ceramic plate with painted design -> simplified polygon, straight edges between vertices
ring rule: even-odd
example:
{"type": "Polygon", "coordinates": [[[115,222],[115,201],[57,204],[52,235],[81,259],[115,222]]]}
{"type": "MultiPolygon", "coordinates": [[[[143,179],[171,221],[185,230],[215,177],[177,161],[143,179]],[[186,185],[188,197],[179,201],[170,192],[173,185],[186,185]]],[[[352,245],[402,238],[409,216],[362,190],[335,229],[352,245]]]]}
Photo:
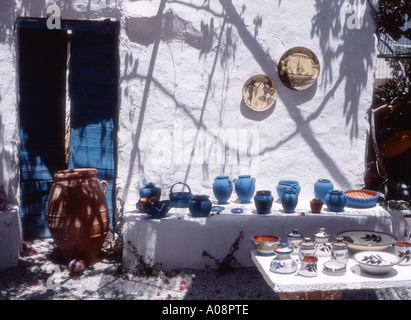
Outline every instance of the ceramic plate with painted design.
{"type": "Polygon", "coordinates": [[[349,248],[355,250],[361,251],[368,250],[383,250],[394,243],[397,239],[391,234],[370,230],[352,230],[350,231],[344,231],[339,233],[336,237],[341,238],[347,243],[349,248]]]}
{"type": "Polygon", "coordinates": [[[320,64],[316,55],[310,50],[304,47],[295,47],[286,51],[281,58],[279,63],[278,70],[279,76],[282,82],[288,87],[295,90],[304,90],[314,85],[319,75],[320,69],[320,64]]]}
{"type": "Polygon", "coordinates": [[[242,95],[244,103],[251,109],[255,111],[265,111],[271,108],[274,104],[276,100],[277,96],[277,88],[273,80],[269,77],[265,75],[255,75],[248,79],[244,85],[242,91],[242,95]]]}

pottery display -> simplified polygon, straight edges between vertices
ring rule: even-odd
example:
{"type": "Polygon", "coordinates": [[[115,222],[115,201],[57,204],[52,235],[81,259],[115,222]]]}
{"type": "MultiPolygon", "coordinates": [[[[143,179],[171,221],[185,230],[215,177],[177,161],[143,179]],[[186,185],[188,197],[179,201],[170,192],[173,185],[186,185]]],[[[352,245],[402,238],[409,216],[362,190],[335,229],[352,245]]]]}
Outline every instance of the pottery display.
{"type": "Polygon", "coordinates": [[[158,202],[159,200],[160,202],[161,194],[161,190],[160,188],[155,186],[156,184],[152,182],[148,182],[144,184],[144,188],[143,186],[139,191],[139,194],[140,198],[151,197],[156,197],[158,202]]]}
{"type": "Polygon", "coordinates": [[[187,208],[193,196],[190,188],[186,183],[180,182],[176,182],[178,183],[173,184],[171,188],[170,187],[170,192],[169,196],[170,200],[175,208],[187,208]],[[187,191],[173,192],[173,190],[176,185],[182,185],[188,189],[188,193],[187,191]]]}
{"type": "Polygon", "coordinates": [[[400,262],[400,259],[395,255],[391,253],[383,251],[362,251],[354,254],[354,259],[359,265],[362,270],[368,273],[372,274],[376,274],[380,275],[389,273],[393,268],[396,265],[400,262]]]}
{"type": "Polygon", "coordinates": [[[249,203],[253,196],[255,191],[255,183],[256,179],[251,177],[251,175],[240,175],[238,178],[233,180],[235,186],[235,190],[237,195],[239,199],[242,203],[249,203]]]}
{"type": "Polygon", "coordinates": [[[330,237],[330,234],[326,232],[324,228],[319,228],[318,232],[314,233],[315,245],[315,256],[320,257],[330,257],[331,255],[331,243],[328,242],[330,237]]]}
{"type": "Polygon", "coordinates": [[[335,212],[343,212],[345,207],[347,203],[347,199],[343,192],[339,190],[333,190],[329,191],[325,198],[325,202],[329,210],[335,212]]]}
{"type": "Polygon", "coordinates": [[[280,243],[280,238],[276,236],[272,235],[256,235],[252,237],[252,243],[254,250],[256,250],[258,254],[265,255],[270,255],[274,254],[274,250],[280,243]]]}
{"type": "Polygon", "coordinates": [[[257,191],[255,196],[254,197],[254,203],[258,214],[269,214],[272,207],[273,199],[274,201],[271,191],[265,190],[259,190],[261,191],[257,191]]]}
{"type": "Polygon", "coordinates": [[[348,248],[354,250],[372,250],[374,251],[379,250],[383,250],[387,248],[393,244],[396,240],[395,236],[391,234],[370,230],[351,230],[347,231],[343,231],[337,234],[335,238],[341,238],[348,244],[348,248]]]}
{"type": "Polygon", "coordinates": [[[315,244],[309,237],[305,237],[303,241],[299,244],[299,257],[301,261],[304,256],[314,256],[315,250],[315,244]]]}
{"type": "Polygon", "coordinates": [[[293,189],[287,189],[283,191],[281,198],[281,203],[285,214],[286,213],[294,213],[296,207],[298,203],[298,197],[295,190],[293,189]]]}
{"type": "Polygon", "coordinates": [[[228,176],[217,176],[214,181],[212,186],[214,195],[218,201],[219,204],[227,204],[228,199],[230,198],[232,193],[233,187],[232,182],[230,181],[228,176]]]}
{"type": "Polygon", "coordinates": [[[329,191],[333,190],[334,188],[334,186],[330,179],[318,179],[314,184],[314,190],[315,198],[316,198],[320,199],[323,203],[325,202],[325,198],[329,191]]]}
{"type": "Polygon", "coordinates": [[[210,214],[212,206],[212,202],[209,200],[209,196],[207,195],[194,195],[190,201],[189,204],[189,210],[191,214],[195,217],[206,217],[210,214]]]}
{"type": "Polygon", "coordinates": [[[286,244],[282,242],[277,248],[276,246],[275,251],[276,255],[271,262],[269,270],[274,273],[285,274],[295,273],[297,270],[297,263],[291,256],[293,249],[286,244]]]}
{"type": "Polygon", "coordinates": [[[68,262],[74,259],[80,259],[84,261],[86,265],[92,264],[96,261],[108,232],[109,224],[109,218],[108,205],[106,197],[106,192],[108,185],[106,181],[99,181],[97,178],[97,170],[92,168],[85,168],[81,169],[64,170],[54,173],[54,182],[50,190],[47,214],[48,227],[55,243],[57,247],[68,262]],[[101,188],[105,184],[105,189],[101,188]]]}
{"type": "Polygon", "coordinates": [[[311,212],[314,213],[321,213],[321,210],[323,206],[323,203],[319,198],[315,198],[311,200],[310,203],[311,212]]]}
{"type": "Polygon", "coordinates": [[[4,185],[0,185],[0,210],[5,210],[7,207],[7,195],[5,191],[4,190],[4,185]]]}
{"type": "Polygon", "coordinates": [[[339,261],[345,264],[347,264],[348,260],[348,243],[344,242],[342,238],[338,237],[335,241],[331,242],[331,259],[335,261],[339,261]]]}
{"type": "Polygon", "coordinates": [[[305,277],[314,277],[318,275],[317,266],[318,258],[314,256],[306,255],[308,256],[304,256],[301,260],[301,265],[298,274],[305,277]]]}
{"type": "Polygon", "coordinates": [[[411,265],[411,244],[410,242],[402,241],[398,241],[394,243],[394,253],[400,260],[399,265],[411,265]]]}
{"type": "Polygon", "coordinates": [[[287,246],[293,249],[293,253],[298,254],[299,246],[299,245],[303,240],[303,235],[297,230],[299,229],[293,229],[292,231],[287,234],[287,246]]]}
{"type": "Polygon", "coordinates": [[[276,187],[277,193],[279,197],[280,200],[282,196],[285,189],[291,189],[295,190],[295,192],[297,196],[300,194],[301,188],[298,181],[292,180],[280,180],[276,187]]]}

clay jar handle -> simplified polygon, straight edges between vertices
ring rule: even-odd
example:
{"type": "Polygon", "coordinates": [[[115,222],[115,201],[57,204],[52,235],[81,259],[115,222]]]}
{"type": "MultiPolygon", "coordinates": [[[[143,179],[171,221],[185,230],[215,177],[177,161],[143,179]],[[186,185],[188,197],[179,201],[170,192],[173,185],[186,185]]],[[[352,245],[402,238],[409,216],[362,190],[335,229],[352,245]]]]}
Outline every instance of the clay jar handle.
{"type": "Polygon", "coordinates": [[[106,192],[108,188],[108,182],[105,180],[104,180],[100,181],[100,183],[101,185],[104,190],[105,196],[106,194],[106,192]],[[104,189],[103,184],[105,184],[106,185],[104,189]]]}

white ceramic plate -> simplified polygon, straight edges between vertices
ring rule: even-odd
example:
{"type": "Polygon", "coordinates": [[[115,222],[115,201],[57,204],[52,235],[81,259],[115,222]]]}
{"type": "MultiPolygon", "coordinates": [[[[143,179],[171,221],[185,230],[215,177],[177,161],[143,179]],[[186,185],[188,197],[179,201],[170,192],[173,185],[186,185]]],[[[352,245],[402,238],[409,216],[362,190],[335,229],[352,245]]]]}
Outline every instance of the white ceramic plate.
{"type": "Polygon", "coordinates": [[[388,252],[380,251],[362,251],[354,254],[354,260],[359,263],[361,269],[369,273],[374,274],[384,274],[389,272],[393,267],[399,263],[400,259],[395,255],[388,252]]]}
{"type": "Polygon", "coordinates": [[[339,233],[336,237],[341,237],[347,243],[349,248],[355,250],[361,251],[368,250],[383,250],[394,243],[396,239],[393,235],[386,233],[376,231],[368,230],[352,230],[350,231],[344,231],[339,233]]]}

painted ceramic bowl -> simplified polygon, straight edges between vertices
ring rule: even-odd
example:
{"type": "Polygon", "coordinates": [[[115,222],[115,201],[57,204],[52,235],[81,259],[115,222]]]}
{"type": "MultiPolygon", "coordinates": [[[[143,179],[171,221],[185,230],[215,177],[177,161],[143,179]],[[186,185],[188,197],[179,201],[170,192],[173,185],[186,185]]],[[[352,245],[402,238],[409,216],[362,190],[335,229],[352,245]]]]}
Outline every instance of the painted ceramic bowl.
{"type": "Polygon", "coordinates": [[[399,263],[400,259],[395,255],[391,253],[382,251],[363,251],[355,254],[354,259],[359,265],[361,269],[369,273],[374,274],[385,274],[391,271],[393,267],[399,263]]]}
{"type": "Polygon", "coordinates": [[[348,244],[348,248],[354,250],[360,251],[377,250],[383,250],[394,243],[397,239],[391,234],[369,230],[352,230],[350,231],[344,231],[339,233],[335,238],[341,238],[348,244]]]}
{"type": "Polygon", "coordinates": [[[369,190],[350,190],[345,192],[345,193],[347,200],[347,204],[352,207],[366,208],[371,207],[375,205],[379,199],[379,195],[377,192],[369,190]]]}
{"type": "Polygon", "coordinates": [[[270,255],[274,254],[274,249],[278,246],[280,242],[280,238],[276,236],[272,235],[256,235],[251,238],[254,249],[255,250],[256,250],[258,254],[266,255],[270,255]]]}

